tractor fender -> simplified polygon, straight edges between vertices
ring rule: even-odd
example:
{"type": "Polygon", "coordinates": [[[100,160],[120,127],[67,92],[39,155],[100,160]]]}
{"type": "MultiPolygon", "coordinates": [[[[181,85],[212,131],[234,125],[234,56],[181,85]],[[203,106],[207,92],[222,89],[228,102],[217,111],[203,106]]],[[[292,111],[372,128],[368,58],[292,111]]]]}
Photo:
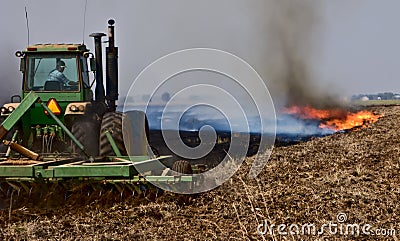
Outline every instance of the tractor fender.
{"type": "Polygon", "coordinates": [[[105,103],[101,102],[97,103],[94,101],[92,102],[72,102],[67,105],[64,115],[64,120],[68,127],[71,127],[76,119],[78,118],[79,119],[84,118],[88,121],[92,121],[96,123],[100,124],[102,117],[106,111],[107,109],[105,103]]]}
{"type": "Polygon", "coordinates": [[[67,105],[64,116],[71,115],[84,115],[86,112],[87,114],[88,109],[87,106],[92,102],[72,102],[67,105]]]}

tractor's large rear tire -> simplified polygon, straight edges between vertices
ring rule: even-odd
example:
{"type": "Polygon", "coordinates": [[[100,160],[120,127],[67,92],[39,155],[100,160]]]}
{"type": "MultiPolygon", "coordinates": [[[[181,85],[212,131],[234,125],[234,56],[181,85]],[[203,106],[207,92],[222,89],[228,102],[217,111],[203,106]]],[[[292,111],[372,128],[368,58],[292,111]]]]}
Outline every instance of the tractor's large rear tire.
{"type": "Polygon", "coordinates": [[[116,155],[109,141],[106,136],[105,131],[109,131],[117,146],[122,155],[127,155],[127,153],[124,142],[122,128],[122,113],[118,112],[108,112],[104,114],[101,125],[100,132],[100,137],[99,152],[100,156],[114,156],[116,155]]]}
{"type": "MultiPolygon", "coordinates": [[[[75,120],[72,126],[71,131],[72,133],[75,137],[84,147],[87,154],[93,156],[97,156],[99,153],[99,125],[100,124],[95,121],[87,118],[82,117],[75,120]]],[[[75,145],[76,152],[82,154],[83,154],[81,150],[75,145]]]]}

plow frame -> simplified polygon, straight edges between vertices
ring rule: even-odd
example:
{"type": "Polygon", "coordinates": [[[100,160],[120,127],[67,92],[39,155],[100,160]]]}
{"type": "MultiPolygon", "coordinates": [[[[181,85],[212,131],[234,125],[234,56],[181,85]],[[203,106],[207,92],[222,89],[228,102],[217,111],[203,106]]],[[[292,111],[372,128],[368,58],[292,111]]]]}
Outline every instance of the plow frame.
{"type": "MultiPolygon", "coordinates": [[[[32,193],[39,190],[40,193],[53,193],[54,190],[61,188],[65,193],[65,200],[69,199],[67,193],[76,191],[80,192],[84,189],[90,188],[88,193],[97,193],[101,196],[101,192],[106,192],[107,188],[111,186],[122,198],[123,195],[136,196],[139,194],[149,194],[151,189],[156,191],[156,196],[163,192],[162,190],[157,187],[157,183],[161,184],[165,191],[179,192],[183,188],[186,190],[192,190],[198,183],[195,177],[188,175],[171,175],[164,171],[169,169],[156,170],[157,173],[164,173],[156,176],[151,170],[144,175],[140,174],[136,169],[138,165],[146,166],[151,169],[160,159],[168,159],[170,156],[165,156],[154,159],[150,159],[146,156],[136,156],[132,157],[108,157],[100,159],[90,160],[83,160],[79,157],[65,158],[54,160],[45,158],[43,162],[35,164],[25,165],[9,165],[10,160],[6,160],[0,161],[0,197],[7,198],[15,191],[19,195],[24,192],[30,199],[32,193]]],[[[41,195],[41,200],[45,197],[41,195]]]]}
{"type": "Polygon", "coordinates": [[[164,182],[172,184],[182,182],[195,182],[194,177],[182,175],[178,176],[160,175],[152,175],[150,171],[156,162],[161,159],[169,158],[169,156],[165,156],[149,160],[147,156],[135,156],[133,157],[108,157],[100,159],[90,160],[83,160],[77,157],[58,159],[53,159],[45,160],[41,163],[26,165],[12,165],[12,161],[0,161],[0,179],[7,181],[30,181],[34,182],[41,179],[51,182],[57,182],[66,179],[81,179],[97,181],[134,183],[143,182],[164,182]],[[136,168],[139,164],[142,169],[148,167],[149,175],[143,175],[139,174],[136,168]]]}

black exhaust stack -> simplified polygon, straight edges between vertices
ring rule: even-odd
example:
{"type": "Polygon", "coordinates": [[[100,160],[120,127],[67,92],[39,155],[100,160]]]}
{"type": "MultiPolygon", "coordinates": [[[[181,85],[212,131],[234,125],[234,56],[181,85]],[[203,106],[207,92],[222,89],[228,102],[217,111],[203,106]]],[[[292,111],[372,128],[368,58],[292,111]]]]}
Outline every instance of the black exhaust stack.
{"type": "Polygon", "coordinates": [[[109,46],[106,49],[106,59],[107,57],[106,64],[106,98],[107,102],[108,110],[114,112],[116,109],[116,100],[118,100],[118,47],[115,47],[114,30],[114,26],[115,21],[111,18],[108,22],[109,26],[108,27],[108,38],[109,38],[108,42],[109,46]]]}
{"type": "Polygon", "coordinates": [[[101,38],[107,34],[101,33],[93,33],[89,35],[89,36],[94,38],[95,46],[96,69],[96,77],[95,98],[96,102],[105,102],[105,93],[103,81],[102,57],[102,49],[101,38]]]}

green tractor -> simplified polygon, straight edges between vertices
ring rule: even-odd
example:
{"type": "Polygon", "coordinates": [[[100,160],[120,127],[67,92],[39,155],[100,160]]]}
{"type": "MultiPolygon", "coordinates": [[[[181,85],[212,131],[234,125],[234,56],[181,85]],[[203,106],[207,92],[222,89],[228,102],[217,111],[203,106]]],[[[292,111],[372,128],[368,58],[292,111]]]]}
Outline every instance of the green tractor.
{"type": "MultiPolygon", "coordinates": [[[[10,103],[5,104],[1,107],[0,124],[20,105],[21,100],[26,98],[30,92],[35,92],[40,99],[72,133],[75,138],[84,146],[84,150],[79,149],[56,120],[37,102],[28,109],[19,115],[11,122],[16,124],[9,130],[3,130],[3,133],[8,132],[6,139],[10,140],[17,130],[18,134],[14,136],[20,144],[35,152],[42,153],[84,153],[89,156],[100,156],[115,155],[115,150],[113,150],[105,133],[109,130],[122,155],[127,155],[122,136],[122,114],[115,111],[118,98],[118,48],[114,46],[114,20],[108,20],[108,46],[106,50],[106,92],[103,83],[102,53],[101,38],[106,35],[102,33],[94,33],[89,36],[94,37],[95,47],[95,55],[90,52],[84,44],[39,44],[28,46],[25,51],[16,51],[16,56],[21,58],[20,69],[23,75],[22,96],[13,96],[10,103]],[[95,80],[90,79],[90,72],[94,72],[95,80]],[[91,87],[96,84],[94,94],[91,87]]],[[[0,153],[6,152],[7,146],[0,144],[0,153]]],[[[142,128],[149,130],[146,118],[142,128]]],[[[146,143],[137,143],[142,146],[146,143]]]]}
{"type": "MultiPolygon", "coordinates": [[[[156,183],[161,183],[166,190],[184,190],[199,185],[195,178],[187,174],[193,173],[191,164],[185,160],[176,161],[170,156],[157,156],[148,143],[149,131],[146,115],[141,111],[116,112],[116,102],[118,98],[118,48],[114,46],[114,20],[108,20],[108,46],[106,50],[106,83],[104,88],[103,81],[101,37],[107,36],[103,33],[94,33],[89,36],[94,37],[95,53],[91,53],[84,44],[39,44],[28,46],[26,50],[17,52],[16,56],[21,58],[20,69],[23,75],[22,95],[11,96],[11,102],[3,105],[0,111],[0,209],[8,202],[14,202],[13,193],[28,197],[19,199],[28,202],[33,198],[40,203],[53,199],[52,195],[63,197],[71,197],[71,193],[89,193],[98,197],[109,191],[117,192],[119,197],[127,196],[132,197],[141,194],[148,195],[147,189],[159,191],[159,188],[153,188],[156,183]],[[90,81],[90,72],[94,72],[94,80],[90,81]],[[92,84],[96,85],[93,92],[92,84]]],[[[197,167],[198,172],[204,170],[197,167]]]]}

